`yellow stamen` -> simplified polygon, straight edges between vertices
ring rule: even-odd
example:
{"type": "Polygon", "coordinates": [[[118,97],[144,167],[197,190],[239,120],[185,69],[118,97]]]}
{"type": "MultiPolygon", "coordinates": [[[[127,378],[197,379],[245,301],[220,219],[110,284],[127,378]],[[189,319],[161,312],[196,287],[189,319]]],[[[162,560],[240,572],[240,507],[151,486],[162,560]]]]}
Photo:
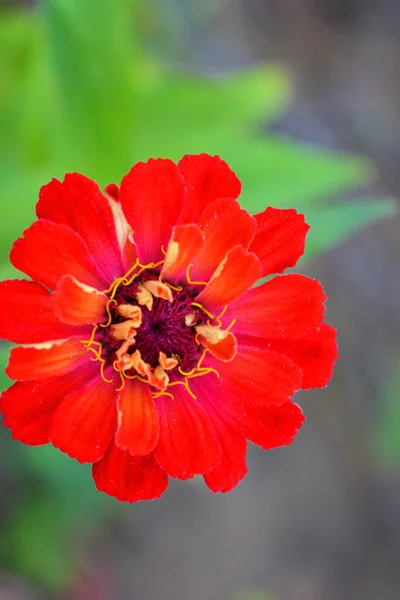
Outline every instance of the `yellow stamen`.
{"type": "Polygon", "coordinates": [[[117,304],[116,300],[114,299],[110,299],[107,303],[106,307],[106,311],[108,316],[108,319],[107,323],[103,324],[100,324],[100,327],[105,328],[109,327],[112,321],[112,315],[110,311],[110,307],[111,303],[117,304]]]}
{"type": "Polygon", "coordinates": [[[100,375],[104,382],[109,383],[113,383],[113,379],[109,380],[106,378],[104,374],[105,362],[103,359],[101,359],[102,363],[100,367],[100,375]]]}
{"type": "Polygon", "coordinates": [[[115,389],[117,390],[114,391],[118,392],[122,391],[124,389],[125,385],[125,378],[124,374],[117,366],[117,361],[114,361],[113,366],[114,370],[117,371],[120,376],[121,380],[121,386],[115,389]]]}
{"type": "Polygon", "coordinates": [[[194,266],[193,264],[189,264],[186,270],[186,278],[189,285],[196,285],[207,286],[208,284],[208,282],[198,281],[192,281],[190,278],[190,268],[194,266]]]}
{"type": "Polygon", "coordinates": [[[164,282],[164,284],[168,286],[171,289],[178,292],[182,291],[183,288],[180,286],[175,286],[168,282],[164,282]]]}
{"type": "Polygon", "coordinates": [[[153,399],[156,399],[162,396],[168,396],[172,398],[174,401],[174,397],[173,394],[170,393],[165,391],[159,391],[161,392],[153,393],[152,395],[153,399]]]}
{"type": "Polygon", "coordinates": [[[214,373],[219,379],[220,375],[215,369],[211,368],[205,368],[189,376],[187,376],[188,379],[192,379],[201,376],[206,375],[210,373],[214,373]]]}
{"type": "Polygon", "coordinates": [[[211,320],[215,320],[215,319],[214,315],[205,309],[201,304],[196,302],[192,302],[191,305],[192,306],[194,306],[200,308],[211,320]]]}
{"type": "Polygon", "coordinates": [[[236,319],[233,319],[230,324],[225,330],[227,332],[231,330],[234,325],[236,321],[236,319]]]}
{"type": "Polygon", "coordinates": [[[225,305],[220,314],[216,317],[215,318],[216,321],[219,321],[224,315],[228,308],[228,305],[225,305]]]}

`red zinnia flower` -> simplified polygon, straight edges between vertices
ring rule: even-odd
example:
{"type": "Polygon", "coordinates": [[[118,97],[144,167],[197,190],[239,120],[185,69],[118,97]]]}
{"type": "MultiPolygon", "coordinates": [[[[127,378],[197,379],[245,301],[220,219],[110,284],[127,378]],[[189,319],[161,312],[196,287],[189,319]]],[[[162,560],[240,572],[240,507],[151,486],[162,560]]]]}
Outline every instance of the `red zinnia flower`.
{"type": "Polygon", "coordinates": [[[1,396],[1,410],[14,438],[30,446],[50,443],[78,461],[93,463],[93,477],[99,490],[129,502],[159,497],[168,486],[168,476],[185,479],[201,473],[212,492],[227,492],[245,476],[247,439],[267,449],[291,443],[304,419],[300,408],[289,399],[297,390],[327,385],[337,356],[335,330],[323,322],[325,296],[319,282],[298,274],[280,275],[254,288],[259,278],[281,272],[295,264],[303,252],[308,226],[295,210],[268,209],[252,217],[236,203],[242,186],[226,163],[214,156],[186,156],[177,164],[161,159],[135,165],[119,186],[109,185],[104,196],[95,182],[78,174],[67,174],[63,183],[55,179],[41,189],[37,210],[38,220],[16,241],[11,252],[12,264],[33,279],[0,283],[0,337],[23,345],[12,349],[7,374],[17,382],[1,396]]]}

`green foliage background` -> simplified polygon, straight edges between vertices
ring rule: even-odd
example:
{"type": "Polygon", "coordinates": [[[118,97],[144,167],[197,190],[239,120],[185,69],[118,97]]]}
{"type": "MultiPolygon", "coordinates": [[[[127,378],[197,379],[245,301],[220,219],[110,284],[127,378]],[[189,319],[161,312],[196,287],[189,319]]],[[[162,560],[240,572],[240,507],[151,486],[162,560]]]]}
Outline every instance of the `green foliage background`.
{"type": "MultiPolygon", "coordinates": [[[[2,195],[0,207],[0,275],[2,279],[18,276],[7,260],[12,241],[34,220],[34,207],[40,186],[55,176],[61,178],[68,171],[78,171],[96,179],[103,186],[112,181],[118,182],[136,161],[159,156],[179,159],[183,154],[203,152],[222,155],[243,181],[242,205],[251,212],[261,211],[267,205],[296,208],[304,213],[311,226],[306,255],[308,259],[334,246],[363,226],[394,213],[392,199],[363,197],[356,193],[374,180],[375,174],[370,164],[359,158],[302,145],[286,137],[260,132],[287,108],[292,97],[287,72],[275,65],[263,65],[211,78],[182,69],[174,69],[154,57],[144,43],[142,33],[146,28],[146,11],[151,11],[151,3],[128,0],[43,0],[35,10],[0,12],[0,176],[2,195]],[[346,196],[354,197],[351,202],[342,199],[346,196]]],[[[117,503],[98,494],[92,486],[89,469],[75,463],[50,447],[30,449],[14,442],[12,448],[22,474],[33,482],[30,489],[13,509],[8,527],[1,535],[0,550],[5,563],[49,589],[57,589],[63,585],[74,562],[73,553],[68,548],[68,541],[84,522],[88,528],[108,512],[117,508],[117,503]]],[[[0,350],[1,365],[6,364],[8,347],[4,344],[0,350]]],[[[4,375],[0,382],[4,389],[9,383],[4,375]]]]}

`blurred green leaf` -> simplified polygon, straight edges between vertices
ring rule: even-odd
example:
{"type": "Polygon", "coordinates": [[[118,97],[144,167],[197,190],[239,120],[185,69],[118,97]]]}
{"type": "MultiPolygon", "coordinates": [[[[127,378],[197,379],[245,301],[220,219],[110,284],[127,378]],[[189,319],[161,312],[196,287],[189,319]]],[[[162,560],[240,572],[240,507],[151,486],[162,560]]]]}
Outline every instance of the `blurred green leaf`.
{"type": "Polygon", "coordinates": [[[121,175],[121,170],[127,170],[130,165],[129,151],[136,114],[134,96],[131,83],[133,72],[133,62],[140,55],[139,38],[134,38],[132,29],[134,2],[127,0],[115,0],[111,8],[109,0],[44,0],[42,9],[49,60],[57,86],[58,97],[57,132],[54,142],[56,153],[66,170],[81,170],[91,176],[98,176],[101,172],[104,178],[111,180],[121,175]]]}
{"type": "Polygon", "coordinates": [[[5,369],[7,365],[11,346],[11,344],[1,342],[0,345],[0,393],[6,389],[10,386],[12,382],[5,373],[5,369]]]}
{"type": "Polygon", "coordinates": [[[311,227],[307,240],[305,252],[303,260],[306,260],[320,253],[325,251],[343,241],[356,231],[380,219],[386,218],[393,214],[397,211],[396,202],[392,199],[381,198],[376,200],[370,199],[367,201],[359,201],[347,204],[341,203],[319,207],[305,208],[306,221],[311,227]]]}
{"type": "Polygon", "coordinates": [[[66,583],[76,559],[66,543],[68,528],[71,524],[65,512],[68,507],[67,503],[62,503],[39,492],[36,498],[29,493],[25,501],[15,507],[10,520],[0,542],[0,549],[3,562],[43,587],[52,590],[58,590],[66,583]]]}

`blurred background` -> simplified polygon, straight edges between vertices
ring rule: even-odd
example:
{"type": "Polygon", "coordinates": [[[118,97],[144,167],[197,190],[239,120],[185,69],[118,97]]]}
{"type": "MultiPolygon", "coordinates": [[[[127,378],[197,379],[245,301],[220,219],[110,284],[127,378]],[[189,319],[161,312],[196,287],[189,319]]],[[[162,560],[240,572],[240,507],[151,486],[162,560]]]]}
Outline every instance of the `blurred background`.
{"type": "MultiPolygon", "coordinates": [[[[0,428],[0,600],[398,600],[400,596],[400,303],[400,4],[395,0],[76,0],[0,1],[0,278],[16,277],[7,260],[11,243],[33,220],[39,186],[74,169],[105,184],[120,180],[134,162],[156,155],[178,159],[185,153],[219,153],[243,180],[242,205],[254,213],[267,206],[294,207],[304,212],[312,227],[302,271],[321,280],[328,296],[328,319],[339,331],[340,358],[330,387],[296,396],[308,419],[292,446],[269,452],[250,447],[248,476],[231,494],[214,496],[200,481],[174,482],[161,500],[127,507],[94,491],[88,467],[78,465],[50,447],[29,448],[11,440],[10,431],[0,428]]],[[[5,365],[10,346],[0,345],[1,364],[5,365]]],[[[1,375],[2,389],[10,383],[1,375]]]]}

